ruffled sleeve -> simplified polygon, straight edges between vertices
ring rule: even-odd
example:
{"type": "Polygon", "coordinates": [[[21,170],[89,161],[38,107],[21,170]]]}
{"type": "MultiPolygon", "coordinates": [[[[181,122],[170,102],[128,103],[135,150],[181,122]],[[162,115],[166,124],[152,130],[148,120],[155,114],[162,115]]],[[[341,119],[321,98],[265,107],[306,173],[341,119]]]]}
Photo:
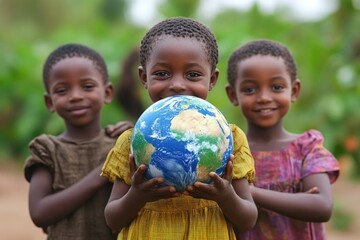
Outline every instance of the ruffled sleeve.
{"type": "Polygon", "coordinates": [[[49,169],[53,174],[54,170],[54,164],[52,160],[51,153],[55,151],[55,147],[53,143],[53,141],[51,141],[50,136],[44,134],[40,136],[35,138],[29,143],[28,147],[30,152],[30,156],[26,159],[25,163],[24,170],[25,177],[28,182],[30,182],[34,166],[39,165],[43,165],[49,168],[49,169]]]}
{"type": "Polygon", "coordinates": [[[131,185],[131,180],[129,163],[130,145],[130,141],[132,133],[132,129],[129,129],[121,134],[117,140],[115,145],[110,151],[107,156],[106,160],[103,166],[101,176],[108,177],[109,181],[113,182],[117,179],[123,179],[127,184],[131,185]]]}
{"type": "Polygon", "coordinates": [[[233,124],[230,124],[232,131],[234,143],[234,152],[233,173],[233,177],[234,179],[238,179],[246,177],[249,182],[253,182],[255,175],[254,160],[251,153],[245,133],[237,126],[233,124]]]}
{"type": "Polygon", "coordinates": [[[322,173],[326,172],[329,176],[331,183],[335,182],[339,175],[339,163],[335,158],[323,145],[323,135],[319,132],[315,130],[308,130],[304,135],[303,141],[301,142],[302,146],[301,151],[303,156],[304,156],[302,177],[305,177],[311,174],[316,173],[322,173]]]}

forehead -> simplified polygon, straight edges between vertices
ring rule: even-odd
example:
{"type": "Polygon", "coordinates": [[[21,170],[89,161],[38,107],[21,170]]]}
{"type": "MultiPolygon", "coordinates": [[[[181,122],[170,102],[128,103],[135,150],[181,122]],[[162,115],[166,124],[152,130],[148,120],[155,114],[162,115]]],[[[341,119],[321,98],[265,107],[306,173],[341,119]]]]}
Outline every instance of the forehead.
{"type": "Polygon", "coordinates": [[[87,58],[83,57],[79,57],[75,56],[77,57],[70,57],[62,59],[54,64],[51,69],[51,73],[52,72],[60,70],[67,70],[83,68],[95,68],[95,65],[93,61],[87,58]]]}
{"type": "Polygon", "coordinates": [[[102,74],[101,74],[92,60],[82,57],[69,57],[71,58],[66,58],[59,61],[53,65],[49,72],[49,77],[48,82],[52,82],[60,80],[62,81],[66,81],[70,79],[92,78],[96,79],[103,80],[102,74]]]}
{"type": "Polygon", "coordinates": [[[248,58],[242,60],[237,64],[238,68],[238,73],[246,71],[246,70],[257,69],[258,73],[260,71],[271,71],[269,70],[282,72],[288,74],[289,74],[287,70],[285,62],[281,57],[277,57],[269,55],[255,55],[248,58]]]}
{"type": "Polygon", "coordinates": [[[62,59],[53,65],[49,72],[49,77],[50,79],[60,74],[61,75],[73,74],[92,75],[102,78],[103,78],[101,73],[94,62],[88,58],[75,56],[77,57],[71,57],[62,59]]]}
{"type": "Polygon", "coordinates": [[[182,37],[165,36],[161,36],[155,41],[152,46],[152,50],[150,53],[148,60],[161,57],[168,55],[176,55],[180,56],[182,55],[186,55],[192,58],[204,60],[208,61],[210,64],[210,61],[207,55],[206,49],[204,43],[194,38],[182,37]]]}

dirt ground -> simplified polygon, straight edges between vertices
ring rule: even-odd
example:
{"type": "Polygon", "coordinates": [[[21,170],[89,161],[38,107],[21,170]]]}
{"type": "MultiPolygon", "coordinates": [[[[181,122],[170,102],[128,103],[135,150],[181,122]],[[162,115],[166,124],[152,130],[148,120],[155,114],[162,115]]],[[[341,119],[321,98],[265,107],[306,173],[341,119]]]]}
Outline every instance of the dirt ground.
{"type": "MultiPolygon", "coordinates": [[[[27,194],[29,185],[24,179],[21,167],[13,164],[0,162],[0,239],[5,240],[45,240],[46,236],[41,229],[35,227],[30,219],[27,206],[27,194]]],[[[332,220],[327,224],[327,234],[329,240],[355,240],[360,239],[360,183],[351,181],[343,174],[333,186],[334,196],[334,201],[340,206],[342,210],[351,215],[353,219],[348,230],[344,231],[334,230],[332,220]]]]}

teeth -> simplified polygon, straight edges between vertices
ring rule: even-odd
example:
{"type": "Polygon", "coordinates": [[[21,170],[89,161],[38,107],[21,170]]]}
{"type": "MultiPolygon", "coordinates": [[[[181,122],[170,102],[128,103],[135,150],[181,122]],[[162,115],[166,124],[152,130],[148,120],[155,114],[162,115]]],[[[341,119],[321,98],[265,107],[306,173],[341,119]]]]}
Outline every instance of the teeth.
{"type": "Polygon", "coordinates": [[[273,111],[270,109],[264,109],[259,111],[262,113],[267,113],[273,111]]]}

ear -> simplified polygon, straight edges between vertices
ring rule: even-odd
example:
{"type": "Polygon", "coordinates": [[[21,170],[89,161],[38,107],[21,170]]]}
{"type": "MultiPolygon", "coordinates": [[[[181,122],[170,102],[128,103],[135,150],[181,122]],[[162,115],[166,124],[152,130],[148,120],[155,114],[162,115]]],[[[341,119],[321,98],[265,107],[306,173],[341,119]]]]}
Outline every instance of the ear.
{"type": "Polygon", "coordinates": [[[141,66],[139,66],[138,69],[138,73],[140,80],[142,84],[145,88],[146,90],[147,88],[147,77],[146,70],[141,66]]]}
{"type": "Polygon", "coordinates": [[[46,92],[45,94],[44,92],[44,98],[45,104],[49,112],[53,113],[55,111],[54,107],[53,102],[50,95],[46,92]]]}
{"type": "Polygon", "coordinates": [[[296,79],[295,82],[292,83],[291,99],[292,102],[295,102],[298,98],[300,94],[301,88],[301,83],[299,79],[296,79]]]}
{"type": "Polygon", "coordinates": [[[239,104],[239,102],[237,98],[236,93],[233,87],[229,84],[227,84],[225,88],[226,90],[227,95],[230,101],[234,106],[238,106],[239,104]]]}
{"type": "Polygon", "coordinates": [[[107,105],[108,104],[112,101],[114,91],[113,86],[111,83],[107,83],[107,85],[105,87],[105,94],[104,101],[107,105]]]}
{"type": "Polygon", "coordinates": [[[212,74],[210,78],[209,90],[210,92],[215,85],[216,85],[219,75],[219,70],[216,68],[212,73],[212,74]]]}

